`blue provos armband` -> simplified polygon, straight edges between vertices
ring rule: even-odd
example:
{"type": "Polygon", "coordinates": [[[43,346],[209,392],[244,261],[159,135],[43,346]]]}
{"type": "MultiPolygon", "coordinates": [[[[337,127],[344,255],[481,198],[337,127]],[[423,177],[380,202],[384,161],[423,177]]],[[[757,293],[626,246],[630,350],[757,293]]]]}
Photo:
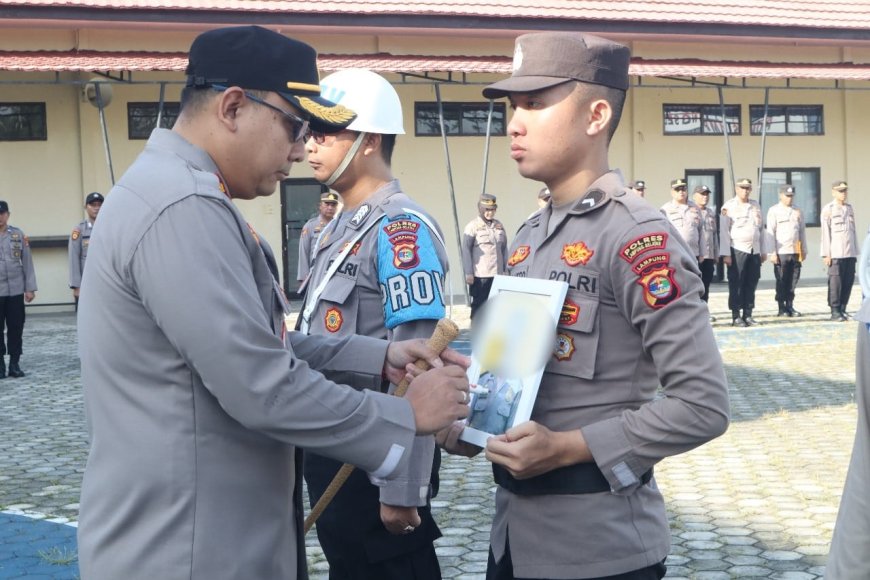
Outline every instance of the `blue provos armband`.
{"type": "Polygon", "coordinates": [[[436,320],[445,317],[445,304],[443,291],[444,269],[441,263],[430,231],[418,218],[406,214],[394,218],[384,217],[379,225],[378,238],[378,276],[383,302],[385,326],[390,329],[407,322],[419,320],[436,320]]]}

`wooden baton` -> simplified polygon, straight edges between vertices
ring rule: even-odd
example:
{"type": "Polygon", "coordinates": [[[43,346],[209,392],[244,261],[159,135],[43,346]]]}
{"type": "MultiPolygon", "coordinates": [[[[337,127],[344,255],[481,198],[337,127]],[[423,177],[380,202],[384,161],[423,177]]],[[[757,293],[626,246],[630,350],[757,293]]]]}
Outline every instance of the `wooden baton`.
{"type": "MultiPolygon", "coordinates": [[[[304,521],[304,533],[308,532],[329,504],[351,474],[355,467],[353,464],[344,463],[304,521]]],[[[457,337],[459,330],[456,324],[450,319],[444,318],[439,320],[433,332],[426,345],[438,355],[457,337]]],[[[399,397],[403,397],[409,386],[409,381],[405,377],[399,384],[392,395],[399,397]]],[[[419,359],[414,363],[417,368],[425,371],[431,367],[425,359],[419,359]]]]}

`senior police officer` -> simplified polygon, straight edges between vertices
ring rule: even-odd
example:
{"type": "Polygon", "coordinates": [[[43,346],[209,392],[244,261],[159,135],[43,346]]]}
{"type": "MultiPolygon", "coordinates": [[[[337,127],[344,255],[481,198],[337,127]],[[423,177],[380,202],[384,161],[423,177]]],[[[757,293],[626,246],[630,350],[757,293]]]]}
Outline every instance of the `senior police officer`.
{"type": "Polygon", "coordinates": [[[21,229],[8,224],[10,213],[8,203],[0,200],[0,378],[7,377],[5,359],[7,351],[10,357],[8,376],[12,378],[20,378],[26,376],[20,367],[20,360],[23,350],[23,331],[25,320],[25,302],[29,303],[34,299],[37,289],[37,285],[28,238],[21,229]],[[2,335],[5,326],[6,334],[5,341],[2,335]]]}
{"type": "MultiPolygon", "coordinates": [[[[445,316],[444,284],[447,256],[442,233],[436,222],[404,192],[392,173],[391,160],[397,136],[404,134],[401,102],[393,86],[380,75],[366,70],[348,69],[321,79],[323,94],[357,113],[357,118],[343,131],[334,135],[313,134],[307,141],[308,160],[316,178],[340,193],[345,204],[341,215],[325,228],[315,249],[307,300],[303,313],[303,327],[312,334],[340,337],[359,335],[395,340],[431,335],[437,320],[445,316]]],[[[442,535],[431,514],[430,500],[436,487],[440,453],[435,461],[433,437],[417,437],[408,469],[392,481],[379,487],[372,484],[365,473],[354,472],[317,522],[317,534],[334,580],[440,580],[441,573],[433,542],[442,535]]],[[[312,507],[319,500],[341,466],[337,461],[315,454],[306,454],[305,475],[312,507]]],[[[387,390],[389,382],[354,381],[350,384],[359,389],[387,390]]]]}
{"type": "Polygon", "coordinates": [[[497,196],[485,193],[480,196],[478,204],[478,216],[466,225],[462,238],[461,255],[465,280],[468,285],[472,301],[470,306],[472,319],[487,299],[494,277],[505,272],[507,243],[507,237],[502,223],[494,217],[497,209],[497,196]]]}
{"type": "Polygon", "coordinates": [[[441,365],[421,340],[390,343],[365,337],[321,338],[286,331],[287,301],[277,280],[278,269],[271,248],[252,229],[232,201],[272,195],[278,183],[303,156],[307,131],[337,132],[352,121],[354,113],[321,97],[314,50],[310,46],[258,26],[218,28],[199,35],[191,46],[179,117],[172,130],[155,129],[141,154],[108,195],[93,235],[83,282],[78,321],[84,395],[91,445],[82,487],[78,541],[81,576],[90,580],[212,580],[218,578],[288,580],[306,577],[296,445],[358,465],[379,481],[405,472],[416,432],[429,433],[467,414],[467,382],[460,366],[439,367],[414,379],[404,399],[337,385],[313,369],[318,367],[337,380],[401,380],[405,366],[420,354],[441,365]]]}
{"type": "Polygon", "coordinates": [[[69,268],[69,285],[72,291],[77,311],[79,299],[81,282],[89,247],[92,229],[104,201],[104,196],[98,192],[91,192],[85,200],[86,219],[82,220],[72,231],[68,244],[69,268]]]}
{"type": "Polygon", "coordinates": [[[821,254],[828,273],[828,303],[831,310],[831,320],[842,321],[848,320],[849,316],[847,308],[855,278],[856,262],[858,251],[854,209],[847,201],[848,193],[848,184],[842,180],[832,183],[832,200],[821,209],[821,254]]]}
{"type": "Polygon", "coordinates": [[[305,282],[309,274],[312,260],[313,250],[325,226],[334,219],[338,206],[339,198],[336,193],[328,191],[321,195],[318,210],[318,215],[306,222],[300,235],[298,253],[297,280],[300,285],[298,291],[302,292],[306,286],[305,282]]]}
{"type": "Polygon", "coordinates": [[[728,269],[729,295],[728,301],[732,316],[732,326],[746,327],[758,324],[752,315],[755,304],[755,294],[760,275],[761,265],[766,259],[761,207],[757,201],[750,199],[752,188],[752,180],[743,177],[736,184],[735,196],[723,204],[720,217],[720,252],[728,269]]]}
{"type": "MultiPolygon", "coordinates": [[[[699,267],[704,288],[702,300],[708,303],[709,295],[709,287],[715,272],[716,261],[719,257],[718,246],[718,236],[716,230],[717,218],[715,213],[708,205],[711,192],[707,185],[697,185],[693,192],[693,199],[700,212],[704,239],[699,260],[699,267]]],[[[714,316],[710,315],[710,322],[716,321],[714,316]]]]}
{"type": "Polygon", "coordinates": [[[629,48],[591,35],[568,31],[521,35],[516,42],[512,76],[484,89],[485,98],[509,97],[514,113],[508,127],[512,156],[522,177],[545,182],[552,194],[550,206],[523,223],[511,245],[508,275],[569,281],[569,291],[554,339],[557,345],[545,369],[531,421],[513,427],[506,434],[490,438],[486,448],[498,484],[487,577],[491,580],[519,578],[662,578],[671,535],[664,502],[651,473],[661,459],[687,451],[723,433],[728,423],[727,382],[703,301],[697,260],[676,237],[660,212],[630,192],[618,171],[609,169],[608,150],[629,86],[629,48]],[[685,348],[689,336],[694,348],[685,348]]]}
{"type": "Polygon", "coordinates": [[[793,303],[795,295],[795,289],[800,278],[801,266],[807,248],[805,223],[801,210],[793,206],[795,191],[795,187],[790,184],[783,184],[779,189],[779,203],[768,209],[766,227],[771,246],[770,259],[773,264],[776,283],[775,297],[778,305],[778,316],[798,317],[802,314],[794,308],[793,303]]]}
{"type": "Polygon", "coordinates": [[[661,207],[661,211],[668,219],[689,247],[690,251],[700,263],[703,248],[705,244],[704,231],[701,213],[697,206],[689,202],[688,197],[687,184],[685,180],[680,177],[671,181],[671,201],[667,202],[661,207]]]}

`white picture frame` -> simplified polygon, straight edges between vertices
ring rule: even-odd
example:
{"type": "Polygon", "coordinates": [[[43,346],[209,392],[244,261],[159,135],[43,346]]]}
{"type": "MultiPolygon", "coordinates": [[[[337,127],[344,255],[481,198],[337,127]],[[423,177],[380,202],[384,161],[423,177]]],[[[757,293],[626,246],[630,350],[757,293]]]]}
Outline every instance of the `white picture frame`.
{"type": "MultiPolygon", "coordinates": [[[[543,373],[555,345],[557,324],[563,307],[568,288],[567,282],[522,277],[496,276],[491,287],[485,314],[486,318],[495,314],[498,320],[511,320],[511,312],[500,311],[500,307],[508,308],[512,300],[505,301],[493,300],[502,293],[521,295],[522,300],[529,299],[541,304],[548,318],[544,321],[536,321],[542,325],[537,330],[547,337],[552,337],[552,343],[547,344],[542,361],[534,362],[532,368],[523,370],[510,378],[502,378],[484,367],[479,354],[475,350],[486,348],[478,343],[472,350],[472,362],[466,374],[472,386],[472,394],[469,403],[470,413],[459,439],[484,448],[488,439],[530,419],[543,373]]],[[[525,352],[519,342],[529,337],[521,330],[516,332],[509,332],[500,337],[506,344],[499,344],[509,352],[525,352]]]]}

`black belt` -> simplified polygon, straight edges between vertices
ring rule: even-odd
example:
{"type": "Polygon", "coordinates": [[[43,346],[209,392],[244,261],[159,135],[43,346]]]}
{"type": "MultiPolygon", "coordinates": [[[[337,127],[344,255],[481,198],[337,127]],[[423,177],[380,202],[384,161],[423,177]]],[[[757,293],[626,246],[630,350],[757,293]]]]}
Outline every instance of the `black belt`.
{"type": "MultiPolygon", "coordinates": [[[[611,486],[595,463],[582,463],[556,469],[538,476],[522,480],[514,478],[505,468],[499,465],[493,464],[493,472],[496,483],[512,493],[523,496],[598,493],[611,491],[611,486]]],[[[641,483],[646,484],[651,480],[653,473],[653,468],[641,475],[641,483]]]]}

